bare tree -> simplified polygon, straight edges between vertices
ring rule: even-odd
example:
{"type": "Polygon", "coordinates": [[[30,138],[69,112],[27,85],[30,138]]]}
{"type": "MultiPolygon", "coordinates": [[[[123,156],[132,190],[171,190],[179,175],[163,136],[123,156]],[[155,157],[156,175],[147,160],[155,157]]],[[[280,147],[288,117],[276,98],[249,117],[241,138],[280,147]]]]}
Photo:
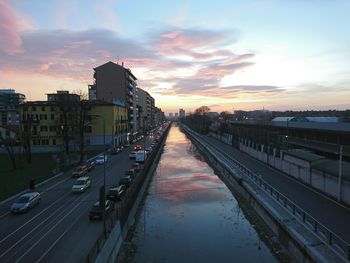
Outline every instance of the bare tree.
{"type": "Polygon", "coordinates": [[[6,152],[7,152],[12,165],[13,170],[16,170],[17,168],[15,155],[14,151],[14,147],[16,144],[16,140],[10,136],[3,136],[0,132],[0,143],[5,146],[6,152]]]}

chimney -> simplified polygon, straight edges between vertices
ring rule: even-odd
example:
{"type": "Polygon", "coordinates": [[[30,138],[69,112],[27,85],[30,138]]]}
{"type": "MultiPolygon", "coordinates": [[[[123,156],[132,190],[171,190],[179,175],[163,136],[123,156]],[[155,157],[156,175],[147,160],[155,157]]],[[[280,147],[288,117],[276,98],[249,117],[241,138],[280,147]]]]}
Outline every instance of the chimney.
{"type": "Polygon", "coordinates": [[[124,67],[124,62],[122,62],[122,67],[124,67]]]}

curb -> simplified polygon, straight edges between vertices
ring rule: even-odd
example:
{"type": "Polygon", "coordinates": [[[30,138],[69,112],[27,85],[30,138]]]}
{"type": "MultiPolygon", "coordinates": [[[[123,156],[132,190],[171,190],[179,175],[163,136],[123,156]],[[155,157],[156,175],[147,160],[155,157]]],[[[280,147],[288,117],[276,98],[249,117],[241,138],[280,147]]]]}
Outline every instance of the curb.
{"type": "MultiPolygon", "coordinates": [[[[29,189],[26,189],[22,191],[7,198],[7,199],[0,201],[0,205],[2,205],[7,202],[12,200],[27,192],[28,192],[29,189]]],[[[37,186],[35,187],[40,186],[64,174],[65,173],[61,172],[51,177],[36,185],[37,186]]]]}
{"type": "MultiPolygon", "coordinates": [[[[27,192],[28,192],[29,189],[26,189],[9,197],[4,200],[0,201],[0,205],[2,205],[7,202],[12,200],[27,192]]],[[[61,172],[43,181],[36,185],[36,187],[41,186],[58,177],[64,174],[64,172],[61,172]]],[[[102,154],[103,154],[103,152],[99,154],[90,158],[86,161],[89,161],[96,158],[98,156],[102,154]]]]}

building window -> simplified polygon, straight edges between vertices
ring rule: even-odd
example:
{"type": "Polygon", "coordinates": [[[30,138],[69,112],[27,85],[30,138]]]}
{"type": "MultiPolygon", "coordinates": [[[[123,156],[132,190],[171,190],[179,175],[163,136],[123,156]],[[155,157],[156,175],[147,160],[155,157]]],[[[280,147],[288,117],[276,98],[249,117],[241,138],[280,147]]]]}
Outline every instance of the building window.
{"type": "Polygon", "coordinates": [[[45,114],[40,114],[40,120],[47,120],[47,115],[45,114]]]}
{"type": "Polygon", "coordinates": [[[42,145],[49,145],[49,140],[47,139],[42,139],[41,142],[42,145]]]}
{"type": "Polygon", "coordinates": [[[38,140],[37,139],[33,139],[33,145],[38,145],[38,140]]]}
{"type": "Polygon", "coordinates": [[[36,107],[34,105],[32,108],[32,111],[36,111],[36,107]]]}
{"type": "Polygon", "coordinates": [[[57,130],[57,126],[52,125],[50,126],[49,127],[49,131],[51,132],[55,132],[57,130]]]}
{"type": "Polygon", "coordinates": [[[56,139],[52,139],[52,144],[55,145],[56,145],[56,139]]]}
{"type": "Polygon", "coordinates": [[[51,107],[51,111],[55,111],[55,107],[51,107]]]}
{"type": "Polygon", "coordinates": [[[54,120],[55,119],[55,115],[53,114],[51,114],[51,120],[54,120]]]}
{"type": "Polygon", "coordinates": [[[45,106],[42,106],[41,109],[43,111],[45,111],[45,106]]]}
{"type": "Polygon", "coordinates": [[[43,132],[47,132],[47,126],[40,126],[40,131],[43,132]]]}

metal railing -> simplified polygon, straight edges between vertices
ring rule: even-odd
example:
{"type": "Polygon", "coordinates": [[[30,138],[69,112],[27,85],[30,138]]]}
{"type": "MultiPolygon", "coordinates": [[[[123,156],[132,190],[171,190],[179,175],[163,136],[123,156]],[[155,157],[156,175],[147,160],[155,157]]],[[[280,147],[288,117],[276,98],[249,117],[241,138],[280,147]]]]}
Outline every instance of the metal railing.
{"type": "Polygon", "coordinates": [[[228,160],[235,166],[235,172],[238,169],[241,174],[243,174],[242,179],[247,178],[275,200],[297,220],[314,233],[321,241],[323,243],[332,249],[337,254],[350,260],[350,244],[336,234],[317,220],[287,197],[268,183],[259,175],[253,172],[233,158],[229,156],[226,153],[216,146],[203,140],[192,131],[187,128],[184,129],[198,142],[209,150],[215,151],[222,158],[226,161],[228,160]]]}

